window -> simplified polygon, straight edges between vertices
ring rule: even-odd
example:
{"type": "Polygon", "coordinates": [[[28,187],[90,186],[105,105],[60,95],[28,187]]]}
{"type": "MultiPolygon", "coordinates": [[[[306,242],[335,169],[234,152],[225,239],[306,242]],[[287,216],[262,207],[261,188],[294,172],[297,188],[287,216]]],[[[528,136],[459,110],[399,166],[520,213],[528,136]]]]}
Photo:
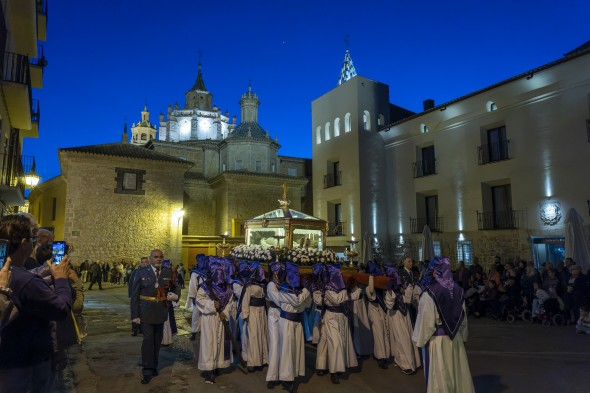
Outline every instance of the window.
{"type": "Polygon", "coordinates": [[[330,135],[330,124],[328,121],[325,125],[325,141],[326,141],[330,140],[331,136],[330,135]]]}
{"type": "Polygon", "coordinates": [[[352,114],[348,113],[345,116],[344,120],[345,126],[345,133],[347,133],[351,131],[352,130],[351,115],[352,114]]]}
{"type": "Polygon", "coordinates": [[[414,166],[414,177],[417,178],[436,174],[436,164],[434,147],[433,145],[422,148],[417,150],[417,160],[414,166]]]}
{"type": "MultiPolygon", "coordinates": [[[[434,255],[437,257],[441,257],[442,255],[441,242],[439,241],[433,241],[433,247],[434,255]]],[[[424,260],[423,255],[424,255],[423,251],[424,249],[422,241],[420,241],[419,244],[419,254],[418,258],[421,262],[422,261],[424,260]]]]}
{"type": "Polygon", "coordinates": [[[334,137],[338,137],[340,134],[340,118],[336,118],[334,122],[334,137]]]}
{"type": "Polygon", "coordinates": [[[271,172],[274,173],[276,172],[276,165],[274,161],[273,161],[271,165],[271,172]]]}
{"type": "Polygon", "coordinates": [[[371,129],[371,120],[369,111],[365,110],[363,113],[363,120],[364,128],[366,131],[370,131],[371,129]]]}
{"type": "Polygon", "coordinates": [[[316,144],[321,144],[321,131],[322,131],[320,126],[318,126],[316,130],[316,144]]]}
{"type": "Polygon", "coordinates": [[[428,133],[429,131],[428,127],[424,124],[422,124],[421,123],[420,128],[421,133],[428,133]]]}
{"type": "Polygon", "coordinates": [[[235,170],[242,170],[243,168],[243,161],[241,160],[235,160],[235,170]]]}
{"type": "Polygon", "coordinates": [[[256,170],[257,172],[261,172],[262,170],[262,161],[256,161],[256,170]]]}
{"type": "Polygon", "coordinates": [[[116,175],[116,187],[114,191],[116,193],[122,194],[141,195],[145,195],[145,190],[143,190],[144,176],[147,172],[145,170],[141,170],[125,168],[115,168],[116,175]]]}
{"type": "Polygon", "coordinates": [[[298,175],[297,170],[297,168],[295,167],[289,167],[288,170],[288,174],[289,176],[293,176],[296,177],[298,175]]]}
{"type": "Polygon", "coordinates": [[[488,101],[486,105],[486,108],[488,112],[496,111],[498,109],[496,103],[492,102],[493,101],[488,101]]]}
{"type": "Polygon", "coordinates": [[[143,141],[147,140],[147,134],[143,133],[141,135],[141,140],[143,141]]]}
{"type": "Polygon", "coordinates": [[[327,202],[328,213],[328,217],[329,229],[328,236],[340,236],[344,235],[344,227],[342,219],[342,206],[340,201],[327,202]]]}
{"type": "Polygon", "coordinates": [[[457,241],[456,244],[457,252],[456,261],[464,261],[465,264],[468,265],[472,264],[473,259],[472,248],[472,242],[467,240],[457,241]]]}
{"type": "Polygon", "coordinates": [[[509,159],[509,153],[508,151],[509,141],[506,136],[506,127],[504,126],[494,128],[485,130],[482,133],[482,145],[478,149],[478,154],[479,164],[485,164],[509,159]]]}
{"type": "Polygon", "coordinates": [[[492,184],[482,183],[482,202],[483,212],[477,212],[478,229],[482,230],[501,229],[509,229],[518,228],[519,220],[519,216],[516,212],[512,210],[511,193],[511,185],[506,183],[502,184],[501,182],[507,182],[507,180],[496,181],[492,184]]]}
{"type": "Polygon", "coordinates": [[[378,117],[378,124],[379,126],[383,126],[385,122],[384,116],[381,114],[379,114],[378,117]]]}

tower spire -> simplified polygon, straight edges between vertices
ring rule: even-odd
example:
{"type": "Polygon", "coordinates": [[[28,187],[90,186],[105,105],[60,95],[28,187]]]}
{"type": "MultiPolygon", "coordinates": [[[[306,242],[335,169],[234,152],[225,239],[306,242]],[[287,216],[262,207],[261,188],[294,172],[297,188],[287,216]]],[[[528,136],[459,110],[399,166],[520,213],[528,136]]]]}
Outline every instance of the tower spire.
{"type": "Polygon", "coordinates": [[[340,77],[338,81],[338,85],[340,85],[357,75],[349,50],[350,41],[350,37],[347,33],[344,39],[346,46],[346,50],[345,54],[342,68],[340,73],[340,77]]]}

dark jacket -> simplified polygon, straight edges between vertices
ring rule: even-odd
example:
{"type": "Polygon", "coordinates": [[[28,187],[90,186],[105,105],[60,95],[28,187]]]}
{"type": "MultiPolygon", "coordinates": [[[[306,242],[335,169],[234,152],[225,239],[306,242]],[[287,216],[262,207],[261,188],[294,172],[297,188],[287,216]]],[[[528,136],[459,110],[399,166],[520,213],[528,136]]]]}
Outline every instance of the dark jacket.
{"type": "Polygon", "coordinates": [[[141,318],[141,323],[154,324],[160,324],[165,322],[168,317],[168,309],[169,303],[165,301],[167,292],[173,292],[180,297],[180,289],[176,283],[172,281],[172,270],[166,267],[162,267],[158,279],[158,288],[156,288],[156,276],[151,265],[146,267],[137,269],[134,275],[131,284],[131,299],[130,303],[131,311],[131,319],[141,318]],[[141,299],[141,297],[158,298],[157,301],[141,299]]]}
{"type": "Polygon", "coordinates": [[[13,267],[10,287],[13,292],[11,299],[19,310],[19,315],[11,323],[4,327],[1,334],[0,349],[0,368],[5,369],[30,367],[50,359],[53,353],[53,348],[50,322],[63,320],[70,315],[72,300],[71,287],[66,279],[54,279],[55,290],[51,289],[43,279],[30,272],[18,267],[13,267]]]}

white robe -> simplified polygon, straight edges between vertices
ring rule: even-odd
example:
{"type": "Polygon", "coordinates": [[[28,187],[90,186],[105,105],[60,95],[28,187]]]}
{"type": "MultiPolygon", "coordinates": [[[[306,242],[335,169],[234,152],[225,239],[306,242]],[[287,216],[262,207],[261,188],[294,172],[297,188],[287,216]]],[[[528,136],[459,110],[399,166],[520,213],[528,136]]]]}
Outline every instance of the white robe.
{"type": "MultiPolygon", "coordinates": [[[[233,362],[233,355],[231,351],[231,343],[230,346],[229,360],[224,360],[224,351],[225,337],[224,326],[215,308],[213,300],[211,300],[202,287],[197,290],[196,304],[201,314],[201,328],[199,352],[198,368],[203,371],[207,371],[229,367],[233,362]]],[[[230,313],[234,305],[234,299],[231,296],[223,311],[227,318],[230,313]]]]}
{"type": "Polygon", "coordinates": [[[267,339],[268,335],[266,307],[259,307],[249,306],[250,298],[256,298],[265,299],[264,289],[258,285],[249,285],[246,289],[242,303],[241,317],[243,322],[243,331],[242,338],[246,343],[247,350],[244,358],[247,362],[247,366],[258,367],[268,363],[268,343],[267,339]]]}
{"type": "Polygon", "coordinates": [[[353,341],[356,352],[359,356],[365,356],[373,354],[374,346],[373,336],[367,311],[367,302],[365,298],[361,296],[358,300],[353,300],[354,327],[353,336],[353,341]]]}
{"type": "MultiPolygon", "coordinates": [[[[269,307],[268,310],[268,327],[268,365],[266,377],[266,381],[277,381],[279,378],[280,356],[279,336],[280,336],[279,326],[280,314],[280,309],[269,307]]],[[[266,291],[268,300],[279,306],[280,302],[280,296],[279,291],[275,282],[271,281],[267,285],[266,291]]]]}
{"type": "MultiPolygon", "coordinates": [[[[293,381],[296,376],[305,376],[305,342],[302,323],[293,321],[283,318],[279,318],[279,345],[280,357],[279,380],[288,382],[293,381]]],[[[283,291],[279,291],[281,310],[292,313],[302,313],[305,309],[311,305],[311,295],[305,287],[299,295],[283,291]]]]}
{"type": "Polygon", "coordinates": [[[328,369],[328,354],[327,335],[322,333],[322,310],[324,302],[324,296],[323,292],[319,291],[313,291],[313,302],[316,307],[316,320],[314,324],[314,333],[317,329],[317,340],[315,343],[317,344],[316,351],[316,363],[315,367],[316,371],[320,370],[325,371],[328,369]]]}
{"type": "Polygon", "coordinates": [[[171,345],[173,342],[173,336],[170,324],[170,318],[169,318],[164,322],[163,327],[163,333],[162,340],[161,344],[165,346],[171,345]]]}
{"type": "MultiPolygon", "coordinates": [[[[330,373],[340,373],[345,372],[347,368],[357,367],[358,363],[351,334],[349,322],[347,315],[339,312],[333,312],[326,310],[323,317],[322,322],[320,343],[324,340],[326,348],[321,352],[319,344],[316,359],[316,369],[326,369],[325,365],[327,362],[330,373]]],[[[337,292],[326,290],[324,297],[324,304],[327,306],[339,306],[349,300],[347,289],[337,292]]],[[[350,297],[354,300],[358,299],[362,293],[361,289],[357,287],[351,293],[350,297]]]]}
{"type": "Polygon", "coordinates": [[[441,324],[440,317],[434,301],[428,292],[424,292],[420,299],[414,333],[412,339],[417,346],[423,348],[425,358],[424,362],[428,393],[466,393],[475,392],[464,345],[468,337],[467,317],[466,316],[453,340],[448,336],[433,336],[437,326],[441,324]]]}
{"type": "Polygon", "coordinates": [[[192,311],[191,326],[191,333],[197,333],[200,331],[199,320],[200,322],[198,307],[194,306],[193,301],[196,299],[197,291],[200,279],[200,275],[197,273],[191,273],[190,278],[187,297],[185,305],[185,310],[192,311]]]}
{"type": "Polygon", "coordinates": [[[412,340],[413,332],[409,310],[405,316],[399,311],[393,309],[395,303],[396,295],[393,291],[388,290],[385,294],[385,303],[388,310],[387,315],[388,326],[390,346],[390,353],[394,358],[395,363],[403,370],[410,370],[414,371],[421,366],[420,354],[418,349],[414,344],[412,340]]]}
{"type": "MultiPolygon", "coordinates": [[[[374,347],[373,353],[375,358],[379,360],[382,359],[388,359],[390,356],[390,345],[388,331],[388,326],[385,313],[380,304],[368,302],[367,309],[369,320],[371,324],[371,329],[373,333],[374,347]]],[[[369,276],[369,284],[366,290],[367,297],[370,301],[374,301],[377,297],[374,288],[374,276],[369,276]]]]}

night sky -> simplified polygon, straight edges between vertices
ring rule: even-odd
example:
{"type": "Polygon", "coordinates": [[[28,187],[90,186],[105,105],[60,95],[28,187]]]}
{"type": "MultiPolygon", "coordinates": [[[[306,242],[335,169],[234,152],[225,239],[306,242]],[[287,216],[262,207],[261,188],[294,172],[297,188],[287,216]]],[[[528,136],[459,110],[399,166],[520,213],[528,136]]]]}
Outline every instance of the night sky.
{"type": "Polygon", "coordinates": [[[217,106],[240,119],[239,100],[251,81],[252,89],[260,97],[259,122],[273,137],[278,135],[281,155],[311,157],[311,102],[336,86],[346,48],[344,37],[349,34],[349,47],[358,75],[390,85],[390,102],[417,112],[422,110],[422,101],[429,98],[440,104],[560,58],[565,53],[590,40],[590,0],[407,1],[373,0],[358,1],[258,0],[254,1],[140,0],[49,0],[46,56],[48,63],[44,75],[44,88],[33,92],[42,107],[39,139],[25,139],[23,154],[36,156],[38,172],[44,181],[60,174],[57,148],[120,142],[125,118],[129,126],[141,119],[141,111],[147,101],[151,122],[159,124],[158,115],[176,102],[183,107],[185,93],[195,83],[200,50],[204,81],[217,106]]]}

